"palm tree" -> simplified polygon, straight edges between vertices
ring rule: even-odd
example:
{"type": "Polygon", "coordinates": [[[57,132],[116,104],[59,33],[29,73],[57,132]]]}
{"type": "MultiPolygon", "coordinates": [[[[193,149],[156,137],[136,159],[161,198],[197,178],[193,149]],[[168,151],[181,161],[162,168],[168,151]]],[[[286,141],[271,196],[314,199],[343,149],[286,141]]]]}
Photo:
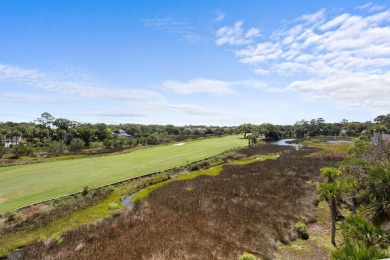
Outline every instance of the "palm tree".
{"type": "Polygon", "coordinates": [[[321,173],[324,177],[328,177],[327,178],[328,183],[333,182],[334,182],[337,177],[340,176],[341,172],[341,171],[335,168],[331,167],[325,167],[321,169],[321,173]]]}
{"type": "Polygon", "coordinates": [[[331,167],[324,167],[321,171],[322,175],[327,178],[327,182],[320,184],[319,188],[320,194],[320,198],[328,202],[331,214],[331,220],[332,224],[331,231],[331,243],[336,247],[335,236],[336,228],[337,206],[337,202],[341,197],[343,190],[341,183],[334,180],[342,173],[338,169],[331,167]]]}
{"type": "Polygon", "coordinates": [[[331,231],[331,243],[335,246],[336,246],[335,237],[336,228],[337,206],[337,200],[339,200],[340,199],[343,192],[343,188],[340,182],[336,182],[332,181],[334,182],[327,182],[321,183],[319,187],[320,193],[320,198],[328,202],[331,214],[331,224],[332,222],[331,231]]]}

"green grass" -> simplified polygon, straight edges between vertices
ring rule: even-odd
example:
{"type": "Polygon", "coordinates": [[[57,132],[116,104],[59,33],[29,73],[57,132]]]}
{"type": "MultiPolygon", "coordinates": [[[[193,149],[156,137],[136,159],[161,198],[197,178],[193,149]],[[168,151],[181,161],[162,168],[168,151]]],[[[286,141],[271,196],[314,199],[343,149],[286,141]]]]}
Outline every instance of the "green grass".
{"type": "MultiPolygon", "coordinates": [[[[55,237],[60,237],[62,233],[88,223],[91,223],[99,219],[112,216],[116,212],[110,209],[110,204],[117,202],[121,199],[122,195],[119,189],[114,192],[106,199],[97,205],[81,210],[75,212],[63,218],[55,220],[48,225],[37,229],[32,230],[28,229],[8,234],[0,238],[0,256],[4,256],[20,247],[38,240],[43,240],[55,237]]],[[[118,205],[120,209],[124,205],[118,205]]]]}
{"type": "MultiPolygon", "coordinates": [[[[119,208],[125,207],[119,203],[120,199],[128,194],[129,190],[134,190],[136,186],[140,185],[144,180],[137,180],[137,181],[117,187],[113,193],[107,198],[97,205],[73,212],[73,213],[63,218],[55,220],[49,224],[43,227],[35,229],[29,229],[7,234],[0,238],[0,256],[4,256],[17,249],[35,241],[48,239],[59,238],[65,232],[88,223],[93,223],[93,222],[103,218],[112,216],[112,214],[116,212],[110,210],[110,204],[118,203],[119,208]]],[[[217,176],[222,170],[222,164],[208,169],[191,172],[187,174],[181,175],[175,178],[149,186],[135,194],[132,198],[132,201],[147,197],[149,193],[169,183],[176,181],[183,181],[190,180],[202,175],[213,176],[217,176]]],[[[237,165],[241,165],[269,159],[277,159],[276,155],[267,155],[257,156],[258,155],[240,160],[230,162],[229,164],[237,165]]],[[[153,180],[161,178],[162,177],[158,177],[153,180]]]]}
{"type": "Polygon", "coordinates": [[[242,136],[227,136],[219,138],[211,138],[188,142],[183,145],[167,145],[138,150],[130,153],[108,156],[68,160],[0,168],[0,212],[2,212],[25,205],[47,199],[64,195],[82,190],[84,186],[94,187],[141,175],[171,168],[212,156],[232,148],[242,147],[247,144],[247,140],[239,138],[242,136]]]}

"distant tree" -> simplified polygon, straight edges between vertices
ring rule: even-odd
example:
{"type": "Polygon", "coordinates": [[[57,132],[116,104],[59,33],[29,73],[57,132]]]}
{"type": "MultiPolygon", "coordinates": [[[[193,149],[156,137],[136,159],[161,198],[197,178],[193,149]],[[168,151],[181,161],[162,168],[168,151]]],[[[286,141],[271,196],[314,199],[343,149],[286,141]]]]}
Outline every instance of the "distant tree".
{"type": "Polygon", "coordinates": [[[95,131],[90,124],[84,124],[86,125],[82,125],[77,128],[77,135],[80,139],[84,141],[85,146],[88,147],[90,144],[94,139],[95,135],[95,131]]]}
{"type": "Polygon", "coordinates": [[[54,155],[57,156],[62,154],[66,148],[66,146],[64,142],[62,141],[54,141],[50,143],[48,148],[48,152],[50,155],[54,155]]]}
{"type": "Polygon", "coordinates": [[[281,134],[278,128],[278,126],[268,123],[264,124],[263,124],[259,127],[261,127],[261,130],[260,130],[264,135],[266,139],[270,139],[277,140],[281,138],[281,134]]]}
{"type": "Polygon", "coordinates": [[[2,144],[0,144],[0,158],[2,158],[7,152],[7,148],[2,144]]]}
{"type": "Polygon", "coordinates": [[[97,139],[100,141],[102,141],[111,136],[111,131],[109,127],[105,124],[103,123],[99,123],[94,126],[95,130],[95,134],[97,139]]]}
{"type": "Polygon", "coordinates": [[[73,138],[71,142],[70,143],[69,147],[70,151],[78,151],[84,148],[85,146],[85,144],[83,140],[79,138],[73,138]]]}
{"type": "Polygon", "coordinates": [[[253,125],[249,123],[244,123],[246,124],[242,124],[237,127],[238,134],[239,133],[244,134],[244,138],[246,138],[246,135],[250,133],[251,133],[253,126],[253,125]]]}
{"type": "Polygon", "coordinates": [[[64,131],[69,131],[69,128],[73,127],[72,126],[72,121],[67,119],[62,118],[58,118],[54,120],[53,125],[57,127],[59,129],[66,130],[64,131]]]}
{"type": "Polygon", "coordinates": [[[374,120],[375,123],[378,123],[384,125],[388,130],[390,127],[390,114],[386,114],[388,115],[383,115],[377,116],[374,120]]]}
{"type": "Polygon", "coordinates": [[[18,158],[22,156],[29,156],[34,154],[34,148],[29,145],[25,144],[21,145],[16,145],[11,148],[12,157],[14,158],[18,158]]]}
{"type": "Polygon", "coordinates": [[[45,128],[51,129],[53,124],[55,120],[55,119],[50,113],[46,112],[45,112],[41,114],[41,117],[36,119],[36,120],[40,126],[41,125],[44,129],[45,128]]]}

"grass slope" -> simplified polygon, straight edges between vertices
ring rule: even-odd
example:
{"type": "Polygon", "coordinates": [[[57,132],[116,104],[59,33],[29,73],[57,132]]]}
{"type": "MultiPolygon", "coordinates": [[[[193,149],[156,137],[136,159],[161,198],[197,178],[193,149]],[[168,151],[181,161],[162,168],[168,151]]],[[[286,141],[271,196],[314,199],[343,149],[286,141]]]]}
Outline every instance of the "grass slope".
{"type": "Polygon", "coordinates": [[[168,145],[139,150],[130,153],[112,156],[108,156],[60,161],[45,163],[0,168],[0,213],[8,210],[35,202],[55,197],[82,190],[86,186],[93,187],[157,171],[163,170],[195,161],[220,153],[228,149],[245,146],[247,142],[239,136],[228,136],[219,138],[212,138],[188,142],[183,145],[168,145]]]}

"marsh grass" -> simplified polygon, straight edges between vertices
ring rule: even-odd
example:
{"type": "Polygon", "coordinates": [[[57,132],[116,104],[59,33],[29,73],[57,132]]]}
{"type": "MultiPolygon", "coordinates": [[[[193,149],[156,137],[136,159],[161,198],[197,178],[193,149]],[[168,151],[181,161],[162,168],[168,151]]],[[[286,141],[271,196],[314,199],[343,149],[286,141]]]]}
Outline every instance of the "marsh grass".
{"type": "Polygon", "coordinates": [[[325,155],[340,156],[346,156],[348,152],[348,148],[350,144],[349,142],[343,142],[331,144],[323,143],[322,144],[321,140],[314,140],[316,139],[312,140],[304,141],[303,144],[306,145],[318,148],[319,150],[315,153],[314,153],[309,156],[321,156],[325,155]]]}
{"type": "Polygon", "coordinates": [[[161,175],[139,180],[122,185],[116,188],[103,189],[103,191],[97,192],[101,196],[95,196],[93,200],[88,200],[88,197],[69,198],[68,201],[64,201],[54,202],[54,206],[49,206],[49,210],[47,209],[40,211],[29,217],[12,225],[4,226],[0,229],[0,257],[4,256],[13,251],[30,243],[41,240],[44,241],[49,241],[65,232],[89,223],[93,223],[102,219],[111,217],[117,214],[119,210],[126,208],[119,203],[122,198],[142,187],[166,180],[168,177],[164,174],[161,175]]]}
{"type": "MultiPolygon", "coordinates": [[[[133,211],[127,211],[114,218],[104,220],[99,223],[84,226],[65,233],[61,245],[39,242],[24,248],[25,257],[29,259],[89,259],[94,258],[103,259],[237,259],[244,252],[249,252],[264,259],[273,259],[278,240],[287,243],[296,238],[293,225],[299,221],[310,223],[316,221],[315,206],[317,195],[314,183],[320,180],[320,169],[325,166],[335,166],[340,157],[305,157],[317,149],[307,147],[300,151],[284,148],[286,151],[276,160],[268,160],[239,165],[229,164],[223,165],[219,174],[212,177],[190,173],[187,180],[170,182],[148,194],[144,199],[135,201],[133,211]]],[[[250,156],[260,152],[267,154],[280,152],[281,148],[272,147],[267,150],[265,146],[244,152],[250,156]]],[[[212,174],[216,174],[217,169],[212,174]]]]}

